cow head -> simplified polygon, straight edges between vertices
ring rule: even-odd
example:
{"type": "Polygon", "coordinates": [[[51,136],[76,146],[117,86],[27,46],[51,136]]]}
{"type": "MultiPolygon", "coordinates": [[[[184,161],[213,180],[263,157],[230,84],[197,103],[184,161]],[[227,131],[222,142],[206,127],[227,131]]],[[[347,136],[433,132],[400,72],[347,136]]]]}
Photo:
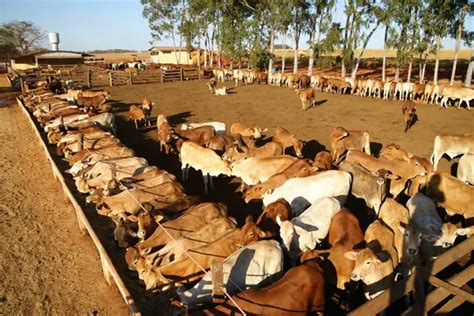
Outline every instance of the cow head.
{"type": "Polygon", "coordinates": [[[405,160],[409,162],[410,174],[409,179],[414,178],[417,176],[425,176],[429,173],[428,172],[425,166],[421,163],[419,159],[412,158],[406,159],[405,160]]]}
{"type": "Polygon", "coordinates": [[[128,247],[125,254],[125,259],[127,263],[129,270],[136,271],[137,269],[137,264],[139,261],[139,260],[141,257],[138,251],[135,247],[128,247]]]}
{"type": "Polygon", "coordinates": [[[398,228],[403,235],[403,247],[405,254],[403,255],[416,256],[418,253],[419,248],[422,238],[422,230],[414,227],[411,223],[406,223],[400,222],[398,228]]]}
{"type": "Polygon", "coordinates": [[[445,248],[449,248],[453,246],[456,239],[459,236],[471,235],[474,234],[474,227],[462,228],[457,228],[454,224],[448,223],[444,223],[441,228],[441,231],[437,233],[434,229],[430,229],[434,232],[432,233],[425,233],[423,238],[433,243],[434,246],[439,246],[445,248]]]}
{"type": "Polygon", "coordinates": [[[267,191],[267,188],[262,184],[255,184],[257,185],[250,186],[244,193],[244,199],[246,203],[248,203],[253,200],[260,199],[262,199],[264,195],[267,191]]]}
{"type": "Polygon", "coordinates": [[[259,228],[255,222],[254,222],[252,217],[250,214],[246,219],[244,225],[241,230],[241,236],[240,241],[238,244],[240,247],[245,246],[251,243],[267,237],[265,232],[259,228]]]}
{"type": "Polygon", "coordinates": [[[400,148],[400,146],[393,143],[386,145],[380,152],[380,156],[389,159],[404,159],[408,160],[408,159],[413,157],[413,155],[404,150],[400,148]]]}
{"type": "Polygon", "coordinates": [[[384,262],[391,261],[390,257],[388,253],[384,251],[382,251],[375,253],[369,248],[366,248],[361,250],[355,251],[350,251],[345,253],[344,255],[347,259],[355,261],[354,268],[350,276],[351,280],[356,281],[362,280],[361,281],[368,285],[373,283],[383,277],[383,271],[381,268],[384,262]]]}

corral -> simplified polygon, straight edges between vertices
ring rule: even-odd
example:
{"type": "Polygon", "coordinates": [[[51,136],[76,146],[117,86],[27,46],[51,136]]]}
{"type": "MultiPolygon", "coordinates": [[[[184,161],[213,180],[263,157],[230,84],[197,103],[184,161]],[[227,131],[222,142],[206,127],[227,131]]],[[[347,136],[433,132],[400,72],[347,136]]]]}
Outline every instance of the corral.
{"type": "MultiPolygon", "coordinates": [[[[156,128],[141,129],[137,132],[127,117],[128,107],[133,104],[140,104],[143,98],[147,97],[155,102],[152,117],[165,113],[173,125],[186,122],[199,122],[213,120],[221,121],[229,125],[234,122],[241,122],[251,125],[259,125],[269,128],[268,136],[272,134],[272,129],[278,126],[284,127],[306,142],[303,152],[305,157],[311,158],[324,148],[330,149],[328,137],[331,130],[339,125],[349,129],[366,129],[370,132],[373,152],[377,153],[383,144],[393,142],[398,144],[417,155],[429,157],[432,151],[434,137],[440,133],[459,134],[471,132],[471,127],[474,117],[472,112],[452,109],[440,110],[438,106],[419,104],[418,109],[419,120],[408,134],[403,133],[403,122],[400,110],[400,102],[358,97],[347,95],[343,96],[317,92],[315,108],[305,112],[300,111],[299,101],[293,89],[272,87],[264,85],[235,86],[228,84],[230,92],[228,96],[222,97],[210,95],[203,81],[195,81],[107,88],[112,95],[113,112],[117,114],[118,138],[128,146],[136,151],[137,156],[144,157],[153,165],[179,175],[180,164],[175,155],[164,155],[159,152],[156,128]]],[[[245,204],[239,194],[234,193],[235,186],[228,183],[228,179],[219,179],[216,183],[216,190],[207,196],[202,196],[202,180],[192,172],[191,181],[184,183],[188,194],[200,194],[204,200],[223,202],[229,206],[230,214],[238,219],[239,227],[243,224],[245,216],[251,214],[256,217],[261,207],[258,203],[245,204]]],[[[164,313],[164,295],[144,294],[137,281],[128,278],[122,254],[112,246],[109,251],[118,270],[139,306],[141,311],[146,314],[159,308],[164,313]]],[[[112,226],[100,228],[98,233],[101,238],[110,238],[112,226]]],[[[440,167],[441,171],[450,171],[450,164],[443,159],[440,167]]],[[[94,223],[95,211],[90,209],[88,214],[94,223]]],[[[349,208],[357,209],[357,203],[349,208]]]]}

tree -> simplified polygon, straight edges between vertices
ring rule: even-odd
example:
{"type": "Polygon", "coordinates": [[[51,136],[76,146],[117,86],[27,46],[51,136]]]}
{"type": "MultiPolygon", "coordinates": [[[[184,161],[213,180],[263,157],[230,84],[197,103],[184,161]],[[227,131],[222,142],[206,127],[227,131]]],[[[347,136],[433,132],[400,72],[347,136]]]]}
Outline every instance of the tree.
{"type": "Polygon", "coordinates": [[[294,58],[294,63],[293,72],[297,74],[298,68],[298,55],[299,43],[300,37],[304,29],[308,19],[308,3],[303,0],[291,0],[292,10],[292,17],[291,26],[293,33],[293,37],[295,41],[294,58]]]}
{"type": "Polygon", "coordinates": [[[11,22],[5,23],[0,26],[0,49],[9,53],[19,53],[23,55],[26,55],[36,50],[40,49],[46,37],[45,32],[36,26],[32,22],[26,21],[13,21],[11,22]]]}
{"type": "Polygon", "coordinates": [[[270,32],[270,45],[269,60],[268,71],[271,72],[273,66],[274,58],[274,45],[276,34],[279,32],[287,32],[289,25],[291,21],[290,8],[290,4],[288,0],[268,0],[263,2],[268,11],[268,16],[270,32]]]}
{"type": "Polygon", "coordinates": [[[472,15],[474,12],[474,3],[470,3],[469,0],[461,0],[457,1],[453,1],[452,10],[456,17],[450,31],[451,35],[456,38],[455,53],[452,70],[450,83],[451,87],[454,83],[457,63],[458,55],[461,43],[461,39],[469,39],[470,37],[469,33],[464,29],[466,15],[472,15]]]}

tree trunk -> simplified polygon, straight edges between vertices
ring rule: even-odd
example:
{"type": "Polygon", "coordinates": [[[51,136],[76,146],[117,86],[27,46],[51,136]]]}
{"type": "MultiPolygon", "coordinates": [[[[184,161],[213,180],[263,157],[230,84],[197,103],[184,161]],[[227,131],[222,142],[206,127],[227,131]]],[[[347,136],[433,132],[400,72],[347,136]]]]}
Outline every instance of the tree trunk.
{"type": "Polygon", "coordinates": [[[204,68],[207,69],[208,67],[208,58],[207,60],[208,52],[208,34],[206,30],[204,41],[205,39],[205,43],[204,58],[204,68]]]}
{"type": "Polygon", "coordinates": [[[313,42],[314,36],[312,31],[310,35],[310,41],[309,39],[310,45],[310,50],[309,48],[310,53],[308,65],[308,68],[307,75],[310,76],[312,75],[312,71],[314,62],[314,44],[313,42]]]}
{"type": "Polygon", "coordinates": [[[423,64],[422,74],[420,79],[420,83],[424,83],[424,79],[426,71],[427,61],[427,55],[425,55],[425,58],[423,64]]]}
{"type": "Polygon", "coordinates": [[[298,57],[299,39],[299,34],[295,34],[295,45],[294,56],[294,60],[293,73],[295,73],[295,75],[298,71],[298,57]]]}
{"type": "Polygon", "coordinates": [[[458,53],[460,48],[462,31],[463,29],[465,16],[467,12],[467,6],[468,5],[464,6],[461,12],[460,21],[456,34],[455,54],[454,57],[452,72],[451,76],[450,85],[451,87],[454,83],[456,70],[458,55],[458,53]]]}
{"type": "Polygon", "coordinates": [[[469,64],[466,75],[464,86],[470,88],[472,83],[472,76],[474,68],[474,60],[471,59],[471,62],[469,64]]]}
{"type": "Polygon", "coordinates": [[[436,58],[435,62],[434,75],[433,84],[436,85],[438,81],[439,62],[440,55],[439,57],[441,42],[441,37],[439,36],[437,36],[436,51],[436,58]]]}
{"type": "Polygon", "coordinates": [[[201,36],[199,32],[198,37],[198,49],[197,56],[198,68],[200,71],[201,67],[201,36]]]}
{"type": "Polygon", "coordinates": [[[401,65],[397,64],[396,69],[395,77],[394,81],[397,82],[399,82],[400,66],[401,65]]]}
{"type": "Polygon", "coordinates": [[[283,46],[282,63],[282,73],[286,72],[285,71],[286,52],[286,31],[283,35],[283,46]]]}
{"type": "Polygon", "coordinates": [[[384,40],[383,55],[382,72],[382,81],[385,82],[386,78],[386,46],[388,35],[388,24],[385,29],[384,40]]]}
{"type": "Polygon", "coordinates": [[[406,83],[407,82],[410,82],[411,80],[411,76],[412,68],[413,60],[411,57],[409,64],[407,79],[406,83]]]}
{"type": "Polygon", "coordinates": [[[270,55],[268,69],[268,73],[270,74],[272,70],[273,66],[274,52],[274,45],[275,31],[272,27],[270,42],[270,55]]]}

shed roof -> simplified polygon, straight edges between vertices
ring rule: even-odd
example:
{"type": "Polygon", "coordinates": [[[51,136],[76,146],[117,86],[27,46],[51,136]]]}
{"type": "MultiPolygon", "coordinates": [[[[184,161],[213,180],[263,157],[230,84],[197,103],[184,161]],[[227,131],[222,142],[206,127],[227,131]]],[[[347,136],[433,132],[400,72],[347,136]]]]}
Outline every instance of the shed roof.
{"type": "Polygon", "coordinates": [[[74,58],[72,59],[94,56],[89,54],[79,52],[67,51],[43,51],[41,52],[35,53],[27,55],[16,57],[12,59],[17,60],[25,60],[33,58],[41,59],[45,58],[52,59],[67,59],[74,58]]]}

